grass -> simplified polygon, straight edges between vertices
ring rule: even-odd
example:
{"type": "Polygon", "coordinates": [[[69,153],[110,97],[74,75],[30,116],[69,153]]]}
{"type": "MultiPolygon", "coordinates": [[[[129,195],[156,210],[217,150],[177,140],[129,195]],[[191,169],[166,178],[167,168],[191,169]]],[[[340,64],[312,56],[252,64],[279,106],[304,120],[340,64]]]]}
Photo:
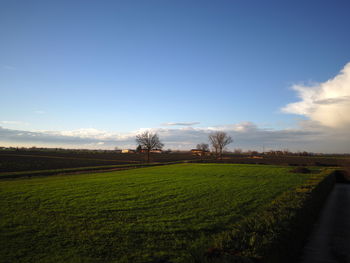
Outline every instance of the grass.
{"type": "Polygon", "coordinates": [[[59,174],[63,173],[67,173],[92,170],[100,170],[117,168],[130,167],[134,166],[136,167],[140,165],[138,164],[132,165],[128,164],[125,164],[121,165],[114,165],[94,166],[81,167],[73,168],[53,169],[41,170],[37,170],[9,172],[0,172],[0,179],[3,178],[13,178],[26,176],[47,175],[59,174]]]}
{"type": "Polygon", "coordinates": [[[56,169],[42,170],[27,171],[13,172],[4,172],[0,173],[0,179],[9,178],[14,178],[23,177],[30,176],[28,177],[35,176],[40,176],[53,175],[64,174],[82,172],[94,172],[100,170],[109,170],[121,168],[120,169],[124,168],[127,169],[149,166],[153,166],[158,165],[160,164],[123,164],[121,165],[112,165],[96,166],[92,166],[73,168],[56,169]]]}
{"type": "Polygon", "coordinates": [[[204,254],[203,250],[196,254],[197,259],[196,262],[207,263],[226,263],[230,262],[243,263],[252,263],[256,262],[265,263],[278,263],[283,262],[290,263],[297,262],[306,240],[328,195],[331,191],[335,182],[335,169],[323,169],[322,172],[312,174],[304,183],[295,188],[285,192],[272,201],[267,207],[247,217],[243,220],[239,222],[229,230],[218,234],[204,254]]]}
{"type": "Polygon", "coordinates": [[[310,175],[290,173],[288,167],[249,165],[215,164],[179,164],[173,165],[135,169],[115,172],[87,174],[70,176],[66,175],[24,179],[0,180],[0,187],[0,262],[153,262],[158,259],[166,259],[172,262],[185,262],[192,244],[204,240],[208,240],[212,235],[226,231],[233,225],[254,212],[262,209],[280,194],[303,183],[310,175]]]}
{"type": "Polygon", "coordinates": [[[156,163],[144,163],[126,164],[114,165],[92,166],[72,168],[55,169],[41,170],[20,171],[12,172],[0,172],[0,180],[3,179],[15,178],[24,177],[41,176],[56,175],[70,174],[83,173],[88,173],[106,171],[118,170],[138,168],[165,165],[188,162],[186,161],[177,161],[179,162],[156,163]]]}

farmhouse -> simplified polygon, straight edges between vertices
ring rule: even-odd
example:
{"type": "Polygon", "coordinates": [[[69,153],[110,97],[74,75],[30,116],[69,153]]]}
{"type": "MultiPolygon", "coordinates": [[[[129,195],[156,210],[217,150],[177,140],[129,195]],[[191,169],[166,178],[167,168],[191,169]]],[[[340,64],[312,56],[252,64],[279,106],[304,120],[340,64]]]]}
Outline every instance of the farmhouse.
{"type": "Polygon", "coordinates": [[[135,153],[135,150],[129,149],[124,149],[120,152],[123,153],[135,153]]]}
{"type": "MultiPolygon", "coordinates": [[[[164,152],[160,149],[154,149],[149,151],[151,152],[149,153],[162,153],[164,152]]],[[[142,149],[138,150],[139,149],[135,150],[138,152],[136,153],[147,153],[148,152],[147,149],[142,149]]]]}
{"type": "Polygon", "coordinates": [[[198,149],[192,149],[191,151],[192,155],[201,156],[211,155],[210,154],[210,152],[208,151],[206,151],[198,149]]]}
{"type": "Polygon", "coordinates": [[[153,153],[160,153],[164,152],[160,149],[154,149],[149,152],[153,153]]]}

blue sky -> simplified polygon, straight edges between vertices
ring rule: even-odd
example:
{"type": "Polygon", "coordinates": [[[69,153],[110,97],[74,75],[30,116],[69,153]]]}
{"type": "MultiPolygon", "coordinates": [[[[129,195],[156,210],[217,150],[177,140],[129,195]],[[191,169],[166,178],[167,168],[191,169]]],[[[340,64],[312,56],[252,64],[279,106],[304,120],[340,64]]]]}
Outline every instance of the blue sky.
{"type": "MultiPolygon", "coordinates": [[[[4,129],[32,132],[49,132],[69,134],[73,131],[85,131],[92,137],[101,132],[134,136],[135,132],[145,128],[171,130],[192,128],[202,130],[252,123],[258,129],[266,129],[277,132],[292,129],[305,132],[306,127],[299,124],[302,120],[338,131],[338,127],[331,127],[313,116],[310,112],[301,114],[298,110],[282,110],[288,104],[299,101],[302,94],[291,87],[301,85],[311,88],[317,83],[324,83],[337,76],[350,60],[350,3],[346,1],[329,0],[301,1],[78,1],[11,1],[3,0],[0,4],[0,126],[4,129]],[[167,123],[177,123],[183,125],[163,125],[167,123]]],[[[24,143],[13,138],[9,141],[3,140],[3,144],[24,143]]],[[[290,147],[287,141],[274,147],[290,147]]],[[[240,147],[255,147],[255,144],[244,146],[237,143],[240,147]]],[[[195,137],[194,143],[204,139],[195,137]]],[[[40,141],[28,142],[40,145],[40,141]]],[[[347,97],[347,91],[340,96],[347,97]]],[[[309,150],[314,149],[310,142],[309,150]]]]}

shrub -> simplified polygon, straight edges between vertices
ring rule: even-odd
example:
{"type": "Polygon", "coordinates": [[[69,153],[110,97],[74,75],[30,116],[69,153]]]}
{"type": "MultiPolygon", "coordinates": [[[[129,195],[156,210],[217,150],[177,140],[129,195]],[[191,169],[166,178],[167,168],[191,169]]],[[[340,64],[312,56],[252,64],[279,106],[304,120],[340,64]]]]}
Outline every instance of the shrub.
{"type": "Polygon", "coordinates": [[[345,167],[345,169],[341,170],[335,172],[335,177],[337,182],[340,183],[350,183],[350,169],[349,167],[345,167]]]}

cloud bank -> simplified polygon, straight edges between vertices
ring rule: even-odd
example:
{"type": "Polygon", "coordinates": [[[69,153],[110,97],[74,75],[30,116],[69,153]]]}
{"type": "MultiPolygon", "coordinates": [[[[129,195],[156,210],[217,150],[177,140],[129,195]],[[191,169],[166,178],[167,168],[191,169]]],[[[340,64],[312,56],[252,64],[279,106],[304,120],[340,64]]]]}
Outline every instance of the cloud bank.
{"type": "Polygon", "coordinates": [[[348,63],[337,76],[325,82],[310,86],[300,85],[296,85],[292,87],[297,93],[300,99],[300,102],[291,103],[282,109],[284,112],[302,115],[306,116],[311,120],[327,127],[340,128],[350,127],[350,63],[348,63]]]}
{"type": "MultiPolygon", "coordinates": [[[[219,126],[207,127],[192,127],[200,122],[171,122],[162,124],[163,128],[140,128],[139,130],[127,133],[114,133],[92,128],[64,131],[26,131],[0,127],[0,146],[30,146],[97,149],[136,148],[135,136],[147,129],[157,133],[167,149],[188,150],[195,147],[197,143],[207,143],[209,134],[214,131],[225,131],[235,140],[228,149],[240,148],[247,150],[275,150],[288,149],[292,151],[306,151],[330,153],[350,153],[349,131],[350,127],[350,63],[348,63],[337,76],[325,82],[310,86],[304,85],[296,85],[292,87],[298,94],[300,101],[288,104],[282,110],[283,112],[302,115],[308,118],[298,124],[295,129],[274,130],[261,128],[251,122],[233,123],[219,126]]],[[[0,125],[8,126],[19,125],[18,121],[0,121],[0,125]]]]}
{"type": "MultiPolygon", "coordinates": [[[[317,126],[304,123],[303,129],[273,130],[259,128],[254,123],[248,122],[233,124],[212,127],[198,128],[191,127],[173,128],[153,128],[147,129],[158,133],[161,140],[165,145],[165,149],[188,150],[195,147],[199,143],[207,143],[209,134],[214,131],[218,130],[227,132],[235,140],[228,149],[240,148],[247,150],[270,150],[287,149],[295,151],[334,152],[349,152],[350,145],[349,140],[343,141],[344,134],[337,134],[331,129],[326,130],[317,126]]],[[[35,132],[1,128],[0,126],[0,146],[26,146],[75,148],[98,149],[131,148],[136,148],[135,135],[145,130],[145,128],[132,132],[123,134],[113,133],[95,129],[82,129],[70,131],[47,131],[35,132]]]]}

